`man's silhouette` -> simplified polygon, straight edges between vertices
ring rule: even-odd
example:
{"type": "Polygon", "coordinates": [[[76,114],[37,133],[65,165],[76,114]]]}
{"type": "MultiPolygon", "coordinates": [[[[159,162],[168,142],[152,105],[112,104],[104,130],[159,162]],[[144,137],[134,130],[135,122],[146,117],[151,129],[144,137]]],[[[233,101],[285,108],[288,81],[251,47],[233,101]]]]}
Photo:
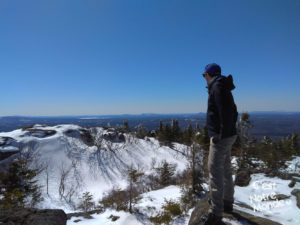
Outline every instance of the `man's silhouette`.
{"type": "Polygon", "coordinates": [[[204,224],[207,225],[223,224],[221,220],[223,211],[231,212],[233,208],[233,204],[234,200],[233,196],[234,192],[234,187],[231,168],[231,149],[237,137],[236,124],[238,113],[231,91],[235,88],[231,74],[227,77],[221,75],[221,67],[214,63],[206,65],[203,75],[207,82],[207,86],[209,95],[208,99],[207,118],[206,124],[208,129],[208,134],[210,137],[210,144],[208,160],[208,166],[210,182],[209,184],[210,190],[210,209],[204,224]]]}

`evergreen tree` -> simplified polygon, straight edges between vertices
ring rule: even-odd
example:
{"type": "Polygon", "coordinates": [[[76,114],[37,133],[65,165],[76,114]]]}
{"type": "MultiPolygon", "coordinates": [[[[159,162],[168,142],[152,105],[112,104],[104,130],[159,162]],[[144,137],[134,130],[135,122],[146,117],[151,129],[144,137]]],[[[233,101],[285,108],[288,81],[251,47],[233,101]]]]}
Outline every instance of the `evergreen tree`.
{"type": "Polygon", "coordinates": [[[199,122],[196,123],[196,127],[195,131],[196,133],[201,131],[200,127],[199,122]]]}
{"type": "Polygon", "coordinates": [[[130,128],[129,125],[128,120],[124,120],[123,123],[123,125],[125,132],[130,132],[130,128]]]}
{"type": "Polygon", "coordinates": [[[156,168],[156,170],[159,176],[159,179],[160,185],[165,186],[169,185],[171,183],[172,177],[173,176],[176,169],[176,165],[171,164],[164,160],[161,167],[156,168]]]}
{"type": "Polygon", "coordinates": [[[208,170],[207,166],[209,150],[210,143],[210,139],[208,135],[208,130],[206,125],[204,125],[203,129],[201,129],[199,133],[195,138],[195,142],[199,144],[202,151],[203,160],[202,163],[202,170],[203,172],[202,177],[208,177],[208,170]]]}
{"type": "Polygon", "coordinates": [[[90,192],[87,192],[83,193],[83,194],[81,198],[81,202],[79,206],[78,205],[78,209],[80,209],[86,213],[87,212],[93,209],[94,205],[95,205],[93,200],[93,196],[90,192]]]}
{"type": "Polygon", "coordinates": [[[196,141],[197,139],[197,143],[199,143],[202,149],[205,149],[203,150],[207,151],[209,150],[210,140],[209,136],[208,135],[208,130],[206,125],[205,124],[202,130],[201,128],[199,135],[198,134],[196,141]]]}
{"type": "Polygon", "coordinates": [[[136,132],[137,137],[142,139],[143,138],[149,134],[149,131],[141,124],[139,124],[137,128],[137,134],[136,132]]]}
{"type": "MultiPolygon", "coordinates": [[[[200,195],[203,190],[202,185],[203,181],[204,183],[203,163],[204,161],[200,159],[202,158],[200,145],[193,143],[191,147],[191,153],[189,158],[190,168],[191,166],[192,185],[192,189],[194,194],[196,194],[200,195]]],[[[205,166],[207,165],[206,163],[205,166]]]]}
{"type": "Polygon", "coordinates": [[[161,120],[160,119],[158,130],[158,132],[163,132],[163,124],[161,120]]]}
{"type": "Polygon", "coordinates": [[[169,123],[166,123],[164,129],[164,140],[168,142],[170,142],[172,139],[172,133],[169,123]]]}
{"type": "Polygon", "coordinates": [[[160,119],[159,126],[156,133],[157,133],[157,137],[160,142],[162,142],[164,139],[164,133],[163,124],[161,120],[160,119]]]}
{"type": "Polygon", "coordinates": [[[171,141],[177,142],[179,143],[181,142],[182,132],[179,126],[178,120],[172,120],[171,131],[172,135],[170,136],[172,136],[171,141]]]}
{"type": "Polygon", "coordinates": [[[134,201],[137,196],[137,192],[135,190],[134,185],[138,183],[138,179],[145,174],[141,172],[138,172],[138,170],[132,168],[132,167],[128,170],[129,186],[129,212],[132,213],[132,205],[134,201]]]}
{"type": "Polygon", "coordinates": [[[40,189],[40,186],[37,185],[37,181],[35,178],[39,171],[37,170],[27,168],[27,164],[25,160],[16,159],[9,163],[8,167],[1,171],[0,172],[0,182],[1,186],[0,191],[0,196],[2,196],[0,199],[0,207],[5,209],[9,208],[22,207],[20,208],[27,207],[33,207],[42,200],[40,189]]]}
{"type": "Polygon", "coordinates": [[[183,143],[189,146],[191,146],[193,139],[194,135],[194,131],[190,123],[184,131],[183,134],[183,143]]]}
{"type": "Polygon", "coordinates": [[[292,154],[299,155],[300,153],[300,148],[299,139],[299,135],[295,132],[293,132],[291,139],[291,146],[292,154]]]}
{"type": "Polygon", "coordinates": [[[235,144],[235,148],[237,148],[239,153],[238,152],[239,157],[238,161],[239,165],[240,168],[247,167],[247,163],[249,156],[250,145],[252,141],[252,137],[251,137],[249,132],[252,127],[253,127],[252,124],[249,119],[251,117],[250,116],[247,112],[243,112],[245,113],[242,113],[240,119],[238,123],[238,137],[235,144]]]}
{"type": "Polygon", "coordinates": [[[158,139],[162,145],[165,145],[170,146],[172,141],[172,131],[170,125],[167,123],[166,123],[162,131],[158,132],[158,139]]]}

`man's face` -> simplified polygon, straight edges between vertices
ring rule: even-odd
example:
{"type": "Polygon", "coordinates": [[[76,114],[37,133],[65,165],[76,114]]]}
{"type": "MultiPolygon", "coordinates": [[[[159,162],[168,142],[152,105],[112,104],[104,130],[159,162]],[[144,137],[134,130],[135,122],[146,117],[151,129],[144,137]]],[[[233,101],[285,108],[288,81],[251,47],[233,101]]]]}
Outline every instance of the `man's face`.
{"type": "Polygon", "coordinates": [[[209,81],[210,83],[211,77],[208,73],[207,73],[203,73],[203,77],[204,77],[208,85],[209,81]]]}

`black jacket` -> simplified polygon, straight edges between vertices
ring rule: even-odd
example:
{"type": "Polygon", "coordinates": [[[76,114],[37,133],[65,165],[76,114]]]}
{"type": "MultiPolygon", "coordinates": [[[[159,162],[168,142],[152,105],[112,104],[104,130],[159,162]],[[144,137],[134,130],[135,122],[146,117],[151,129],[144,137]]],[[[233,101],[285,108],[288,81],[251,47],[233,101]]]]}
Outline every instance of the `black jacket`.
{"type": "Polygon", "coordinates": [[[208,130],[208,134],[210,137],[217,136],[220,138],[224,138],[229,137],[237,133],[236,128],[236,123],[238,114],[236,106],[231,92],[235,87],[233,83],[233,80],[231,75],[227,77],[221,75],[213,79],[209,84],[207,88],[209,93],[207,113],[207,119],[206,123],[208,130]]]}

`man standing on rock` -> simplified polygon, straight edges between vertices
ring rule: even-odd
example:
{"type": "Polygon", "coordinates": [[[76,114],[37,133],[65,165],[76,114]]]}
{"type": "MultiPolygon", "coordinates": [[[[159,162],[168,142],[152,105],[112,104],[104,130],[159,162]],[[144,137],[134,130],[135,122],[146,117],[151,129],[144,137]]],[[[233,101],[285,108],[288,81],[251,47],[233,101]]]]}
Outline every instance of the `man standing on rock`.
{"type": "Polygon", "coordinates": [[[231,149],[237,137],[236,124],[238,113],[231,91],[235,88],[231,74],[227,77],[221,75],[221,67],[214,63],[206,65],[203,76],[206,80],[209,95],[208,99],[207,118],[206,124],[208,129],[208,134],[210,137],[210,144],[208,160],[210,199],[210,209],[208,214],[205,219],[204,225],[211,225],[224,224],[222,221],[222,212],[231,212],[233,209],[233,203],[234,187],[231,168],[231,149]]]}

